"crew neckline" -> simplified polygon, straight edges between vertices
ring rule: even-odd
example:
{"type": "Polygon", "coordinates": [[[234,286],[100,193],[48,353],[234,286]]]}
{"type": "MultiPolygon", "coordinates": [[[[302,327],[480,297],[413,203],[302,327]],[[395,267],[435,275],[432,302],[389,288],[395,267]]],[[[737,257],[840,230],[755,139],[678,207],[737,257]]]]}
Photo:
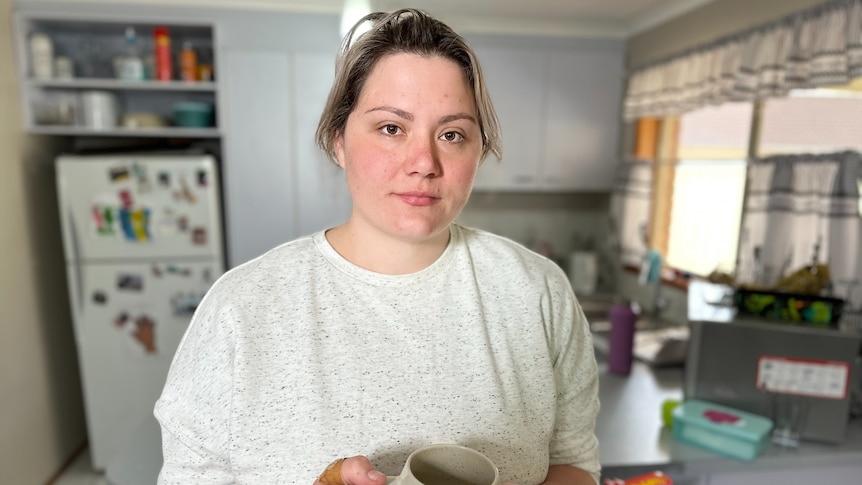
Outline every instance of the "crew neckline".
{"type": "Polygon", "coordinates": [[[439,257],[429,265],[421,270],[412,273],[397,275],[391,275],[372,271],[361,267],[349,261],[334,249],[327,239],[325,234],[328,229],[317,232],[312,236],[315,244],[327,262],[340,271],[356,279],[372,285],[387,286],[397,286],[414,283],[424,280],[442,271],[448,264],[452,257],[455,247],[461,243],[463,236],[460,227],[454,223],[449,225],[450,237],[446,247],[439,257]]]}

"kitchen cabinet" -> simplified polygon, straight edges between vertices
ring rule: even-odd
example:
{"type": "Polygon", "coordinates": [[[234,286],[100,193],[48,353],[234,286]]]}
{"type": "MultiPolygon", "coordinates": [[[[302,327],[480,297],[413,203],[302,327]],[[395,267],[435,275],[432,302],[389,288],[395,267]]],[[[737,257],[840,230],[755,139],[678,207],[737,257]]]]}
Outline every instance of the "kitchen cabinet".
{"type": "Polygon", "coordinates": [[[617,147],[620,109],[623,89],[623,45],[616,40],[568,39],[559,41],[525,42],[522,48],[509,39],[501,43],[480,38],[474,42],[503,131],[503,158],[499,163],[491,155],[480,168],[475,184],[476,190],[512,192],[587,192],[610,191],[619,157],[617,147]]]}
{"type": "Polygon", "coordinates": [[[225,62],[231,70],[226,83],[227,110],[230,114],[227,126],[228,136],[224,142],[227,161],[224,177],[227,203],[229,261],[231,266],[247,261],[284,242],[340,223],[348,218],[351,202],[342,169],[328,160],[315,143],[315,131],[334,76],[335,53],[277,51],[253,49],[226,49],[225,62]]]}
{"type": "Polygon", "coordinates": [[[526,49],[489,47],[485,48],[477,47],[476,49],[503,134],[503,156],[500,161],[490,153],[478,171],[474,187],[478,190],[505,190],[535,187],[539,182],[539,170],[541,166],[544,92],[542,88],[546,74],[546,62],[543,54],[526,49]]]}
{"type": "Polygon", "coordinates": [[[211,75],[215,61],[216,29],[214,23],[169,20],[171,17],[158,18],[137,16],[54,13],[18,10],[15,15],[19,80],[21,85],[25,131],[35,134],[89,136],[214,138],[220,136],[217,112],[218,84],[211,75]],[[166,27],[171,43],[172,80],[152,80],[154,43],[153,32],[156,27],[166,27]],[[132,29],[135,34],[135,45],[141,69],[152,74],[139,80],[118,79],[118,62],[127,54],[126,29],[132,29]],[[173,110],[179,102],[192,102],[212,110],[211,121],[195,126],[177,126],[173,110]],[[205,80],[180,80],[179,51],[186,44],[196,53],[199,64],[209,66],[205,80]],[[108,107],[101,106],[110,121],[96,125],[91,122],[91,105],[85,101],[96,92],[104,99],[109,99],[108,107]],[[46,61],[38,62],[32,54],[31,43],[34,35],[40,35],[50,50],[46,61]],[[72,70],[72,77],[60,76],[55,66],[62,62],[72,70]]]}

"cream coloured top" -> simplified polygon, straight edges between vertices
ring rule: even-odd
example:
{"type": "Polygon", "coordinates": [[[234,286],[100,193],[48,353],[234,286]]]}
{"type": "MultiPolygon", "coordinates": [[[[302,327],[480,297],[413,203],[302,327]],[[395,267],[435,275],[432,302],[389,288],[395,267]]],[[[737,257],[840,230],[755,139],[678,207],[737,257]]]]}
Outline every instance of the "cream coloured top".
{"type": "Polygon", "coordinates": [[[346,261],[329,245],[323,231],[286,243],[222,276],[202,301],[179,347],[154,414],[162,425],[164,463],[159,484],[189,483],[310,484],[334,457],[366,455],[383,474],[398,475],[410,451],[432,443],[459,443],[486,453],[498,466],[503,480],[530,485],[542,483],[549,465],[571,463],[599,477],[598,446],[593,427],[599,409],[597,369],[587,322],[563,272],[552,262],[507,239],[486,232],[453,224],[448,248],[433,264],[414,274],[392,276],[371,272],[346,261]]]}

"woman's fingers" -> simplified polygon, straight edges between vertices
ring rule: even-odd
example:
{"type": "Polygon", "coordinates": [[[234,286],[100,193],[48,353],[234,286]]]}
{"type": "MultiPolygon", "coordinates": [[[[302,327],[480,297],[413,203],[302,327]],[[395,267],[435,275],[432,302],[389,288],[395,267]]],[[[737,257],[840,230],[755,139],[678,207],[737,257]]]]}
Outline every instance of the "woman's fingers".
{"type": "Polygon", "coordinates": [[[346,485],[384,485],[386,482],[386,476],[374,468],[366,456],[356,456],[345,459],[342,465],[342,476],[345,481],[346,485]]]}
{"type": "Polygon", "coordinates": [[[337,460],[329,465],[321,476],[317,480],[314,485],[385,485],[387,480],[385,475],[375,469],[366,456],[355,456],[353,457],[337,460]]]}

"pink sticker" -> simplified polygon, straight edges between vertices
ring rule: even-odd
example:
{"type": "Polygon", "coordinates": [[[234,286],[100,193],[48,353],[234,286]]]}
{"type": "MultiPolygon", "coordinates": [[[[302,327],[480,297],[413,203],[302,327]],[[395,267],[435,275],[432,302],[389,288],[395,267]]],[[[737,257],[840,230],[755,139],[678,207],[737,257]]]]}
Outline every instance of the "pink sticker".
{"type": "Polygon", "coordinates": [[[716,410],[706,410],[703,414],[706,418],[713,422],[718,424],[727,423],[731,424],[735,423],[740,420],[740,417],[736,415],[722,411],[716,410]]]}

